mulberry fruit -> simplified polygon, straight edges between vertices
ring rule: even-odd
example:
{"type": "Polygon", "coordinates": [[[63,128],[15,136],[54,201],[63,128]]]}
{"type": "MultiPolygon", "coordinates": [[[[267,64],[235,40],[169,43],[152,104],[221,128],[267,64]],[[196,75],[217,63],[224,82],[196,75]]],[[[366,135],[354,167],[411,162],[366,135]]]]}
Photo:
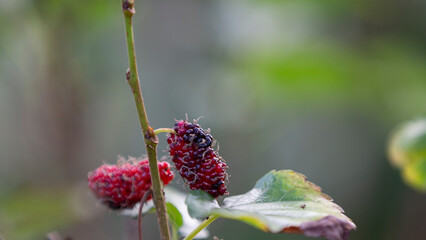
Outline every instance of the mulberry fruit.
{"type": "MultiPolygon", "coordinates": [[[[89,187],[102,203],[108,206],[112,209],[117,209],[132,208],[136,203],[140,202],[144,195],[151,187],[151,179],[148,161],[147,159],[139,159],[131,158],[130,160],[118,165],[110,165],[104,164],[92,172],[89,173],[88,178],[88,183],[89,187]]],[[[169,162],[159,162],[158,165],[161,180],[165,186],[173,179],[174,175],[170,168],[169,162]]],[[[152,198],[151,195],[148,200],[152,198]]]]}
{"type": "Polygon", "coordinates": [[[192,123],[181,120],[175,123],[174,129],[176,134],[171,133],[167,140],[170,147],[169,151],[176,168],[188,184],[191,190],[199,189],[204,191],[216,198],[227,193],[225,184],[227,180],[227,175],[225,171],[227,167],[223,160],[212,147],[213,139],[211,135],[203,129],[196,122],[192,123]]]}

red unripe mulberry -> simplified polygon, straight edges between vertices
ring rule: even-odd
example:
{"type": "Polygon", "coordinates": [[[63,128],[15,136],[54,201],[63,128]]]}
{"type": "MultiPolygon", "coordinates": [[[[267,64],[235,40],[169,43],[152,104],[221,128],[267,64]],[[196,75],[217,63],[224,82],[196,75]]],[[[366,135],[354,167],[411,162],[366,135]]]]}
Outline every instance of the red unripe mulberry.
{"type": "Polygon", "coordinates": [[[226,188],[227,175],[225,171],[228,168],[224,161],[212,147],[213,139],[211,135],[196,123],[191,123],[181,120],[175,123],[174,129],[176,134],[171,133],[167,140],[170,147],[169,154],[173,157],[172,160],[180,174],[187,182],[191,190],[199,189],[205,191],[215,198],[227,193],[226,188]]]}
{"type": "MultiPolygon", "coordinates": [[[[148,162],[148,160],[132,159],[134,161],[126,161],[124,164],[114,165],[103,164],[88,175],[88,183],[89,187],[102,203],[108,206],[112,209],[117,209],[132,208],[137,203],[141,201],[144,195],[151,187],[151,177],[148,162]]],[[[170,169],[169,163],[165,162],[158,162],[160,177],[164,185],[167,185],[174,177],[173,173],[170,169]]],[[[149,196],[148,200],[153,197],[149,196]]]]}

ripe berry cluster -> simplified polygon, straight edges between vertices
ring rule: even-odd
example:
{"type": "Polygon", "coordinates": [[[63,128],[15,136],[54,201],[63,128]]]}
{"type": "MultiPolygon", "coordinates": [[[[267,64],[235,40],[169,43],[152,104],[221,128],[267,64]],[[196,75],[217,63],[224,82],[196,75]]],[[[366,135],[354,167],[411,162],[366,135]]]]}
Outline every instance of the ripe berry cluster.
{"type": "MultiPolygon", "coordinates": [[[[148,160],[132,159],[120,165],[110,165],[104,164],[92,172],[89,173],[88,182],[89,187],[101,201],[112,209],[132,208],[136,203],[140,202],[144,195],[151,187],[151,179],[148,160]]],[[[169,163],[165,162],[159,162],[158,165],[161,180],[165,186],[174,178],[173,172],[171,172],[169,163]]],[[[148,199],[151,199],[151,195],[148,199]]]]}
{"type": "Polygon", "coordinates": [[[167,140],[170,147],[170,154],[175,165],[180,174],[187,182],[191,190],[199,189],[204,191],[216,198],[227,193],[225,183],[227,180],[227,175],[225,171],[227,169],[227,165],[222,160],[222,159],[212,147],[213,139],[211,135],[209,134],[196,123],[191,123],[181,120],[175,123],[174,129],[177,134],[171,134],[167,140]]]}

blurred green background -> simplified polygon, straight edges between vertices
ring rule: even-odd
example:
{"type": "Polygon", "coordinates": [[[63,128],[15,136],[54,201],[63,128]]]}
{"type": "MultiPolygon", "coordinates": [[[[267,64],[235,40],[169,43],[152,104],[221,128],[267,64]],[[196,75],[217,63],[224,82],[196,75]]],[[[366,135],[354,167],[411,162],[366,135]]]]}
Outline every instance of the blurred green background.
{"type": "MultiPolygon", "coordinates": [[[[154,128],[172,126],[174,119],[204,117],[199,123],[210,129],[220,144],[220,151],[229,166],[229,191],[233,196],[248,191],[258,179],[271,169],[291,169],[304,173],[336,201],[357,224],[358,230],[351,234],[351,240],[403,239],[422,240],[426,239],[426,197],[405,186],[398,171],[390,166],[386,154],[388,132],[398,123],[426,113],[426,1],[418,0],[191,0],[137,0],[135,22],[136,46],[144,96],[150,121],[154,128]]],[[[74,239],[136,239],[136,221],[121,216],[98,205],[86,186],[87,173],[103,162],[114,163],[118,154],[138,156],[144,153],[135,106],[124,76],[128,65],[120,1],[91,0],[0,0],[0,236],[8,240],[43,239],[45,234],[55,230],[74,239]]],[[[309,239],[299,235],[273,235],[261,232],[245,224],[222,219],[215,222],[209,230],[221,239],[309,239]]],[[[155,216],[148,216],[144,222],[144,239],[158,239],[155,216]]],[[[161,157],[167,148],[163,135],[158,149],[161,157]]],[[[186,190],[181,179],[175,186],[182,190],[186,190]]]]}

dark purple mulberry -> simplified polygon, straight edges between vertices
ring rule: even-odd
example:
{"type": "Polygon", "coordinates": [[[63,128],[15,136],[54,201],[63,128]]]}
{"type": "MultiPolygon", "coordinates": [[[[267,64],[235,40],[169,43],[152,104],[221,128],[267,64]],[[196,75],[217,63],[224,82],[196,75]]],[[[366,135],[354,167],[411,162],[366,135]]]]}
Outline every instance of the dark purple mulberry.
{"type": "Polygon", "coordinates": [[[227,169],[227,165],[222,160],[222,159],[212,147],[213,137],[203,129],[196,123],[191,123],[181,120],[175,123],[175,127],[173,128],[177,134],[171,134],[167,140],[170,147],[170,154],[173,158],[172,160],[180,174],[187,182],[191,190],[199,189],[208,193],[215,198],[222,195],[227,194],[226,188],[225,184],[227,180],[227,175],[225,171],[227,169]]]}

